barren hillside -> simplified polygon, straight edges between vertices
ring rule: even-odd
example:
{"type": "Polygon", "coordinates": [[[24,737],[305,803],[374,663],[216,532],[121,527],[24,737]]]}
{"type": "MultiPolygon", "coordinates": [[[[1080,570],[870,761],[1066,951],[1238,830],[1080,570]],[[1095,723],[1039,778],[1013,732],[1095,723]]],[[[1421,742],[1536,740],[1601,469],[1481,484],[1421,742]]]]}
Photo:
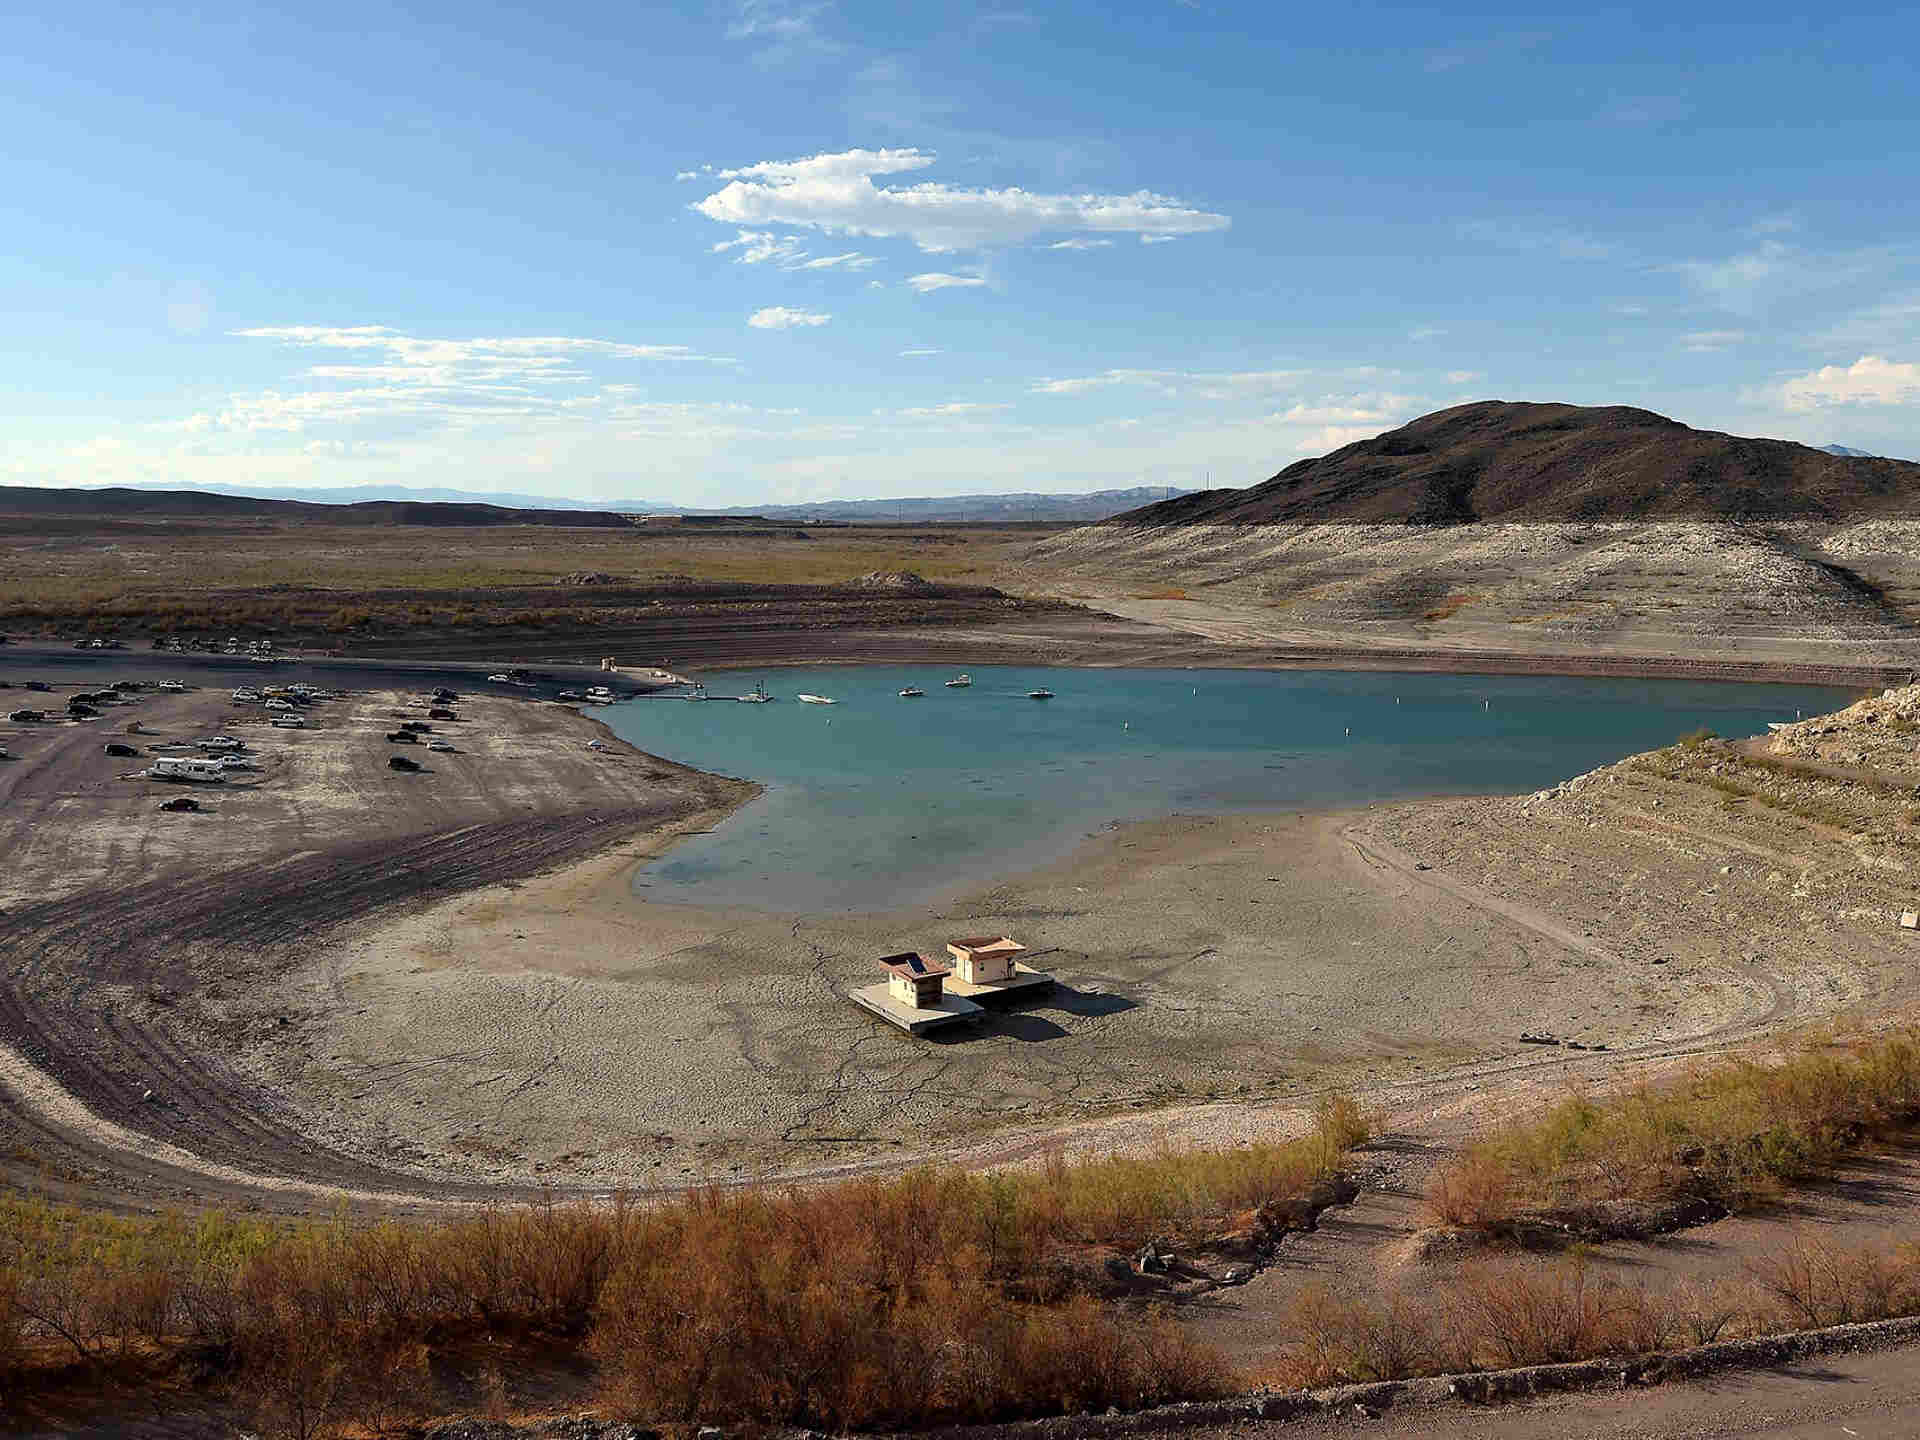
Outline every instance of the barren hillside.
{"type": "Polygon", "coordinates": [[[1288,468],[1260,486],[1181,498],[1039,541],[1032,556],[1060,590],[1118,613],[1242,643],[1339,639],[1350,645],[1417,643],[1439,649],[1592,650],[1622,653],[1728,651],[1767,656],[1912,662],[1920,650],[1920,464],[1830,455],[1801,445],[1700,432],[1640,410],[1489,402],[1435,413],[1388,434],[1288,468]]]}

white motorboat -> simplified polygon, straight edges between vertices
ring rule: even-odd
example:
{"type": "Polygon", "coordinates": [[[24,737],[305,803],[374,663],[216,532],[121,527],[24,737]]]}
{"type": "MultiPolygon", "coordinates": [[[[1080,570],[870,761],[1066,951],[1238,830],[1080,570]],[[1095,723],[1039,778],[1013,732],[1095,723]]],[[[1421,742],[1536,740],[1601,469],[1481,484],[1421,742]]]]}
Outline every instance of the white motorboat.
{"type": "Polygon", "coordinates": [[[1054,692],[1043,687],[1028,691],[1028,699],[1043,700],[1054,698],[1054,692]]]}
{"type": "Polygon", "coordinates": [[[901,698],[915,698],[924,696],[924,690],[917,687],[910,686],[901,689],[898,693],[901,698]]]}
{"type": "Polygon", "coordinates": [[[970,675],[964,672],[944,683],[946,688],[966,688],[971,686],[973,682],[970,675]]]}
{"type": "Polygon", "coordinates": [[[689,701],[705,701],[709,699],[705,685],[696,683],[691,690],[684,698],[689,701]]]}
{"type": "Polygon", "coordinates": [[[757,682],[754,691],[750,694],[741,695],[735,698],[741,703],[769,703],[776,698],[765,693],[763,682],[757,682]]]}
{"type": "Polygon", "coordinates": [[[830,705],[838,703],[833,698],[804,693],[800,693],[797,698],[800,702],[813,704],[830,705]]]}

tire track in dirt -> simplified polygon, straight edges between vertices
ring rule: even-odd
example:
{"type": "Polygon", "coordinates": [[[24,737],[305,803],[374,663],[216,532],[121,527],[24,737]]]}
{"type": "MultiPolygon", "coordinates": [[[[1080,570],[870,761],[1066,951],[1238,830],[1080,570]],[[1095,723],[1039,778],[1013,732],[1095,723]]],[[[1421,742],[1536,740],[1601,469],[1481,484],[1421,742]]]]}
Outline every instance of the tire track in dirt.
{"type": "Polygon", "coordinates": [[[13,909],[0,936],[0,1041],[16,1059],[0,1076],[15,1101],[13,1125],[107,1169],[163,1170],[188,1188],[226,1193],[262,1188],[295,1191],[303,1199],[349,1192],[388,1203],[405,1196],[451,1201],[505,1199],[518,1191],[421,1177],[333,1148],[231,1070],[210,1046],[185,1040],[166,1012],[175,993],[189,996],[212,975],[230,981],[292,965],[300,947],[385,911],[429,903],[459,891],[516,879],[590,854],[692,807],[665,803],[463,826],[257,868],[241,867],[185,879],[172,878],[13,909]],[[49,1111],[35,1096],[65,1094],[70,1104],[49,1111]],[[143,988],[148,999],[125,1004],[125,987],[143,988]],[[19,1068],[23,1061],[42,1074],[47,1090],[19,1068]],[[104,986],[118,1003],[103,1009],[104,986]]]}

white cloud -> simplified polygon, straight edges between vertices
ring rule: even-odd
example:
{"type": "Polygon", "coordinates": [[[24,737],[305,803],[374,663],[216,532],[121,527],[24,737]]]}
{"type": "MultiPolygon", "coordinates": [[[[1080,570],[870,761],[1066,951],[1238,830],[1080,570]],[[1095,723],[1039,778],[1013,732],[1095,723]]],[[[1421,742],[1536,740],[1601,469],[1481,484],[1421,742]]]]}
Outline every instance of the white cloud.
{"type": "Polygon", "coordinates": [[[846,252],[839,254],[809,259],[796,268],[807,270],[841,268],[851,271],[870,269],[877,262],[875,258],[858,252],[846,252]]]}
{"type": "Polygon", "coordinates": [[[1343,400],[1330,397],[1314,404],[1298,403],[1274,417],[1286,424],[1326,426],[1382,425],[1394,421],[1411,407],[1415,397],[1390,394],[1348,397],[1343,400]]]}
{"type": "Polygon", "coordinates": [[[1681,343],[1686,350],[1697,353],[1717,353],[1744,342],[1747,337],[1745,332],[1736,330],[1712,330],[1687,333],[1681,336],[1681,343]]]}
{"type": "Polygon", "coordinates": [[[1463,238],[1497,249],[1519,253],[1545,253],[1568,261],[1595,261],[1610,258],[1616,253],[1615,247],[1607,242],[1563,226],[1526,221],[1496,220],[1476,220],[1461,223],[1459,230],[1463,238]]]}
{"type": "Polygon", "coordinates": [[[1110,247],[1115,243],[1109,238],[1075,236],[1049,244],[1045,248],[1052,250],[1079,251],[1110,247]]]}
{"type": "Polygon", "coordinates": [[[1018,189],[965,188],[932,181],[898,188],[875,185],[873,177],[924,169],[936,163],[932,153],[915,149],[853,150],[716,171],[727,184],[692,207],[708,218],[746,228],[776,224],[834,233],[909,238],[926,253],[1016,245],[1046,232],[1129,233],[1166,238],[1227,228],[1230,219],[1145,190],[1127,194],[1041,194],[1018,189]]]}
{"type": "Polygon", "coordinates": [[[832,318],[830,313],[810,311],[786,307],[777,306],[763,308],[753,313],[747,321],[750,326],[757,329],[784,330],[799,327],[817,327],[827,324],[832,318]]]}
{"type": "Polygon", "coordinates": [[[902,409],[894,413],[906,418],[960,418],[1007,410],[1008,406],[1001,403],[977,402],[950,402],[942,405],[902,409]]]}
{"type": "Polygon", "coordinates": [[[1780,397],[1789,410],[1804,411],[1830,406],[1856,405],[1869,406],[1894,406],[1920,402],[1920,363],[1890,361],[1882,356],[1866,355],[1849,366],[1829,366],[1789,380],[1779,387],[1780,397]]]}
{"type": "Polygon", "coordinates": [[[1238,394],[1251,394],[1290,387],[1307,376],[1308,372],[1301,370],[1234,372],[1188,372],[1123,368],[1109,370],[1093,376],[1041,379],[1029,387],[1036,394],[1076,394],[1116,386],[1144,386],[1169,393],[1191,389],[1204,398],[1226,398],[1238,394]]]}
{"type": "Polygon", "coordinates": [[[699,178],[701,172],[694,170],[682,170],[676,172],[674,178],[676,182],[680,182],[691,181],[699,178]]]}
{"type": "Polygon", "coordinates": [[[910,358],[934,356],[944,353],[940,348],[908,348],[899,352],[900,358],[910,358]]]}
{"type": "Polygon", "coordinates": [[[1140,235],[1140,243],[1144,245],[1156,245],[1170,242],[1180,237],[1173,234],[1153,233],[1140,235]]]}
{"type": "Polygon", "coordinates": [[[740,230],[734,240],[717,242],[710,248],[714,254],[738,249],[739,254],[735,256],[735,263],[749,265],[773,262],[787,265],[805,258],[806,252],[797,236],[777,236],[771,232],[740,230]]]}
{"type": "Polygon", "coordinates": [[[370,426],[416,433],[425,429],[574,413],[604,391],[596,384],[595,367],[618,361],[670,361],[734,363],[724,357],[702,356],[680,345],[643,345],[577,337],[481,337],[461,339],[416,337],[385,326],[298,326],[259,327],[231,332],[236,338],[267,340],[300,350],[329,351],[349,357],[306,366],[294,379],[298,384],[230,395],[220,407],[187,417],[172,427],[188,434],[302,433],[316,426],[370,426]]]}
{"type": "Polygon", "coordinates": [[[1297,453],[1313,455],[1324,454],[1356,442],[1372,438],[1382,432],[1378,426],[1325,426],[1299,438],[1294,447],[1297,453]]]}
{"type": "Polygon", "coordinates": [[[754,61],[763,66],[773,66],[809,56],[836,53],[840,47],[821,33],[817,22],[831,7],[826,3],[789,4],[776,0],[738,0],[734,7],[735,17],[727,28],[728,38],[749,41],[756,46],[754,61]]]}
{"type": "Polygon", "coordinates": [[[969,288],[985,286],[987,282],[984,277],[977,275],[963,275],[940,272],[928,272],[909,277],[905,283],[917,293],[923,294],[950,288],[969,288]]]}
{"type": "Polygon", "coordinates": [[[1451,384],[1461,385],[1473,383],[1484,378],[1484,372],[1469,370],[1454,370],[1446,372],[1445,377],[1446,381],[1451,384]]]}
{"type": "Polygon", "coordinates": [[[1408,340],[1416,342],[1420,342],[1444,336],[1447,332],[1444,328],[1425,326],[1414,328],[1408,332],[1408,340]]]}

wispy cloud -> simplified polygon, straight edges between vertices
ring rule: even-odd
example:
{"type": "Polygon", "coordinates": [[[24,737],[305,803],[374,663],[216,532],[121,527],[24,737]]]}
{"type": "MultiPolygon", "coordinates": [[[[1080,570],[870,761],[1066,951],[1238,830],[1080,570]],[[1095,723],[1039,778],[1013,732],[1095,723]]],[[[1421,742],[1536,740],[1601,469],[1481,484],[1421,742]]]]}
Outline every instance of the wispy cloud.
{"type": "Polygon", "coordinates": [[[1003,411],[1009,408],[1006,404],[986,402],[949,402],[941,405],[901,409],[893,413],[905,418],[927,419],[968,418],[1003,411]]]}
{"type": "Polygon", "coordinates": [[[1834,406],[1900,406],[1920,402],[1920,363],[1892,361],[1882,356],[1865,355],[1849,366],[1830,365],[1787,381],[1779,387],[1779,396],[1789,410],[1805,411],[1834,406]]]}
{"type": "Polygon", "coordinates": [[[1143,189],[1129,194],[1046,194],[1017,189],[968,188],[932,181],[897,187],[875,184],[875,177],[927,169],[936,163],[933,153],[915,149],[855,150],[768,162],[714,172],[729,183],[693,205],[695,210],[713,220],[746,228],[775,225],[833,233],[909,239],[928,254],[1016,245],[1046,233],[1132,234],[1162,238],[1220,230],[1232,223],[1225,217],[1143,189]]]}
{"type": "Polygon", "coordinates": [[[747,323],[753,328],[771,330],[818,327],[829,323],[832,317],[830,313],[777,306],[761,308],[750,315],[747,323]]]}
{"type": "Polygon", "coordinates": [[[876,263],[876,259],[860,252],[847,252],[813,258],[799,237],[777,235],[769,231],[739,230],[733,240],[717,242],[710,248],[715,254],[736,251],[735,263],[749,265],[771,263],[784,270],[807,270],[842,269],[854,271],[868,269],[876,263]]]}
{"type": "Polygon", "coordinates": [[[755,63],[766,67],[837,53],[841,47],[822,32],[820,21],[833,8],[827,3],[796,4],[781,0],[737,0],[726,33],[729,38],[750,43],[755,63]]]}
{"type": "Polygon", "coordinates": [[[1052,250],[1069,251],[1084,251],[1099,248],[1112,247],[1113,239],[1101,237],[1085,237],[1077,236],[1050,243],[1045,248],[1052,250]]]}
{"type": "Polygon", "coordinates": [[[1077,394],[1119,386],[1141,386],[1172,393],[1179,390],[1199,390],[1218,397],[1271,391],[1293,387],[1312,373],[1296,369],[1238,372],[1194,372],[1152,369],[1116,368],[1088,376],[1040,379],[1030,385],[1031,392],[1041,394],[1077,394]]]}
{"type": "Polygon", "coordinates": [[[900,350],[899,355],[903,358],[913,358],[934,356],[944,353],[943,349],[922,347],[900,350]]]}
{"type": "Polygon", "coordinates": [[[1565,226],[1526,220],[1480,219],[1462,222],[1457,229],[1464,238],[1490,248],[1517,253],[1541,253],[1572,261],[1598,261],[1613,257],[1618,252],[1612,244],[1565,226]]]}
{"type": "Polygon", "coordinates": [[[1686,333],[1680,337],[1683,348],[1690,352],[1701,353],[1716,353],[1739,345],[1747,339],[1746,332],[1735,330],[1712,330],[1686,333]]]}
{"type": "Polygon", "coordinates": [[[304,432],[321,425],[421,428],[514,418],[559,417],[605,409],[620,388],[601,379],[598,368],[610,362],[648,361],[734,363],[726,357],[704,356],[680,345],[645,345],[578,337],[483,337],[456,339],[412,336],[389,327],[296,325],[252,328],[231,333],[237,338],[263,340],[302,351],[330,352],[337,357],[306,366],[281,387],[232,395],[219,407],[191,415],[177,425],[187,433],[254,432],[304,432]]]}
{"type": "Polygon", "coordinates": [[[1414,328],[1408,332],[1408,340],[1416,342],[1421,342],[1441,337],[1448,333],[1446,329],[1439,327],[1423,326],[1414,328]]]}
{"type": "Polygon", "coordinates": [[[987,282],[984,277],[976,274],[957,274],[942,272],[928,272],[910,276],[904,283],[917,293],[922,294],[953,288],[972,288],[985,286],[987,282]]]}
{"type": "Polygon", "coordinates": [[[1469,370],[1454,370],[1446,372],[1444,378],[1448,383],[1458,385],[1470,384],[1485,378],[1484,372],[1469,370]]]}

